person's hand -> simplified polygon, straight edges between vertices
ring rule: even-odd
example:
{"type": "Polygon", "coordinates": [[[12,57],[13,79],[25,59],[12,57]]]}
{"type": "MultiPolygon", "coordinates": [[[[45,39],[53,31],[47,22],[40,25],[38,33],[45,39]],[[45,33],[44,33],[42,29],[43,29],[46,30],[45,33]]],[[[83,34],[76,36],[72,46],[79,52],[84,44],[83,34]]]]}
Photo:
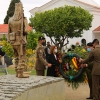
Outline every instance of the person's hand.
{"type": "Polygon", "coordinates": [[[81,64],[81,68],[84,68],[85,66],[85,64],[81,64]]]}
{"type": "Polygon", "coordinates": [[[62,63],[62,60],[59,60],[59,63],[62,63]]]}
{"type": "Polygon", "coordinates": [[[87,67],[87,64],[81,64],[81,68],[87,67]]]}
{"type": "Polygon", "coordinates": [[[79,60],[79,63],[82,63],[83,59],[81,57],[79,60]]]}
{"type": "Polygon", "coordinates": [[[47,66],[50,67],[53,65],[49,63],[48,64],[47,66]]]}

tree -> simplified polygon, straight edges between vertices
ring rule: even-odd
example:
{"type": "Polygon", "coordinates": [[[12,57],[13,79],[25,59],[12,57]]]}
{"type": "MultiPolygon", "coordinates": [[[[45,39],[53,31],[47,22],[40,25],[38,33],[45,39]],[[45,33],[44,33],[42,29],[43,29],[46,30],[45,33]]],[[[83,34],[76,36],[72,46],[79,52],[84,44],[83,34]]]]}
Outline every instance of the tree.
{"type": "Polygon", "coordinates": [[[38,37],[43,35],[42,34],[42,33],[30,31],[27,37],[27,49],[32,49],[33,51],[36,47],[38,43],[38,37]]]}
{"type": "Polygon", "coordinates": [[[36,12],[35,17],[32,18],[31,16],[30,20],[30,24],[35,30],[43,33],[50,37],[51,41],[55,44],[60,46],[60,49],[64,46],[68,44],[68,38],[79,37],[81,37],[83,33],[83,30],[89,30],[90,26],[91,28],[91,24],[93,17],[93,15],[92,15],[87,11],[81,8],[82,7],[69,6],[65,6],[63,7],[55,8],[54,10],[44,11],[46,12],[37,13],[36,12]],[[65,41],[67,38],[67,42],[65,44],[65,41]]]}
{"type": "Polygon", "coordinates": [[[15,3],[19,3],[21,1],[19,0],[11,0],[7,13],[7,14],[4,20],[4,24],[8,24],[9,17],[12,17],[14,13],[15,9],[15,3]]]}

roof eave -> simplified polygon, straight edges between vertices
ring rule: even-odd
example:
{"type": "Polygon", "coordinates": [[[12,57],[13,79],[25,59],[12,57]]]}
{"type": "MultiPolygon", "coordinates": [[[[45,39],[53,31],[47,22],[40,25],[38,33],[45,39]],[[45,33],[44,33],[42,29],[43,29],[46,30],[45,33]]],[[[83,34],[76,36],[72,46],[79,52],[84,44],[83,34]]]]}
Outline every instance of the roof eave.
{"type": "Polygon", "coordinates": [[[100,33],[100,31],[93,31],[93,33],[100,33]]]}
{"type": "Polygon", "coordinates": [[[100,9],[100,7],[99,6],[95,6],[84,2],[78,0],[74,0],[76,1],[89,6],[95,8],[100,9]]]}

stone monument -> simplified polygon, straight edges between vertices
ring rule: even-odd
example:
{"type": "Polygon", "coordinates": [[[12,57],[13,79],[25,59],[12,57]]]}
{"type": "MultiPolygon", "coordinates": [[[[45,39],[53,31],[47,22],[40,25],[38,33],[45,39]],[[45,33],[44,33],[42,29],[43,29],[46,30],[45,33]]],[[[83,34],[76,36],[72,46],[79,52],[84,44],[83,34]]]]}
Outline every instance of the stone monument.
{"type": "Polygon", "coordinates": [[[23,10],[22,3],[16,3],[15,6],[15,10],[14,14],[10,19],[9,17],[8,26],[8,39],[12,46],[14,51],[15,65],[16,77],[13,75],[8,75],[0,76],[0,88],[1,86],[0,95],[0,100],[65,100],[64,96],[65,92],[64,84],[65,82],[63,78],[48,77],[44,76],[30,76],[25,74],[27,73],[23,73],[27,70],[27,67],[25,63],[26,59],[26,45],[27,41],[26,40],[26,36],[28,33],[28,24],[27,20],[24,16],[23,10]],[[24,77],[26,79],[23,79],[24,77]],[[21,77],[22,79],[20,79],[21,77]],[[27,78],[28,77],[30,78],[27,78]]]}
{"type": "Polygon", "coordinates": [[[12,46],[14,51],[15,63],[15,65],[16,77],[21,78],[25,78],[29,77],[29,75],[25,75],[24,72],[26,69],[27,71],[27,67],[25,63],[26,61],[26,42],[27,44],[26,36],[28,33],[28,24],[27,19],[28,18],[24,17],[23,6],[21,2],[19,3],[15,3],[15,11],[13,16],[9,18],[8,25],[8,40],[12,46]]]}

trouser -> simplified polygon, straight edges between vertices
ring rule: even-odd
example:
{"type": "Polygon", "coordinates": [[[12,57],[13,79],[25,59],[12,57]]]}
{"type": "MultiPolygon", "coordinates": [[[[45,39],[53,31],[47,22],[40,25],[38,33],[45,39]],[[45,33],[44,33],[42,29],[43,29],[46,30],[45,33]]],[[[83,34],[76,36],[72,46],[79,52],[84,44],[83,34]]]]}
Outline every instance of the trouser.
{"type": "Polygon", "coordinates": [[[3,66],[5,64],[4,57],[5,56],[1,56],[0,59],[3,66]]]}
{"type": "Polygon", "coordinates": [[[100,100],[100,75],[92,75],[93,88],[93,100],[100,100]]]}
{"type": "Polygon", "coordinates": [[[90,90],[90,97],[94,97],[92,95],[92,77],[91,73],[89,73],[87,72],[88,83],[90,90]]]}
{"type": "Polygon", "coordinates": [[[36,75],[40,76],[44,76],[45,74],[44,75],[45,71],[43,70],[36,70],[36,75]]]}

